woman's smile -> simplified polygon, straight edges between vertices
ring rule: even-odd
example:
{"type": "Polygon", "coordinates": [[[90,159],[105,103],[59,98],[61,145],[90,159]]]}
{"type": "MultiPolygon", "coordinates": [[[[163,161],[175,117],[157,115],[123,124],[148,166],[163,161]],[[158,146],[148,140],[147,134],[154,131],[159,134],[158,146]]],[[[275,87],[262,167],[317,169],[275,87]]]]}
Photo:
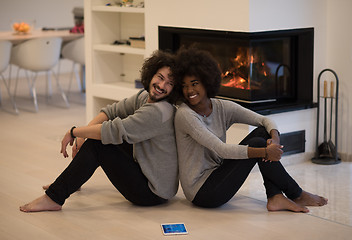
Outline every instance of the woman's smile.
{"type": "Polygon", "coordinates": [[[195,95],[189,95],[188,98],[192,99],[198,96],[198,94],[193,94],[195,95]]]}

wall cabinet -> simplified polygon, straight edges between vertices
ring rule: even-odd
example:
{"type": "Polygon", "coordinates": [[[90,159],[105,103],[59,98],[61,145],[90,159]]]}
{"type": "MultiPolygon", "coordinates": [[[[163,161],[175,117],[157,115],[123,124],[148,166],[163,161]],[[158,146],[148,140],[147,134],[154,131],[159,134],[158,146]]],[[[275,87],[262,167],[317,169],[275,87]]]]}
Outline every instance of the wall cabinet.
{"type": "Polygon", "coordinates": [[[127,40],[131,37],[140,37],[145,35],[145,8],[110,6],[105,5],[110,1],[98,0],[85,0],[84,4],[85,18],[85,29],[86,71],[86,112],[87,121],[90,121],[99,111],[105,105],[122,99],[131,96],[140,90],[135,88],[135,80],[140,78],[140,69],[143,63],[145,56],[145,49],[141,48],[135,48],[128,45],[113,45],[116,40],[120,41],[127,40]]]}

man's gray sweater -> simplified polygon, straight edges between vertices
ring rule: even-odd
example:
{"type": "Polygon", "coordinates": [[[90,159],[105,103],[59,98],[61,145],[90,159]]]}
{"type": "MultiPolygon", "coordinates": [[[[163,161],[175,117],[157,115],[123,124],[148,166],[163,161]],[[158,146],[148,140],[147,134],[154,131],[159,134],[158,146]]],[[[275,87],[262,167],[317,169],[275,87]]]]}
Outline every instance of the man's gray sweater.
{"type": "MultiPolygon", "coordinates": [[[[120,144],[124,141],[133,145],[134,159],[140,166],[142,171],[149,181],[149,187],[155,194],[165,199],[169,199],[177,193],[178,187],[178,174],[177,153],[174,129],[174,119],[175,109],[172,105],[165,101],[153,103],[147,103],[148,95],[148,91],[142,90],[138,94],[114,104],[109,105],[101,110],[108,116],[109,120],[102,123],[101,132],[101,140],[103,144],[120,144]]],[[[117,156],[116,161],[119,161],[117,156]]]]}

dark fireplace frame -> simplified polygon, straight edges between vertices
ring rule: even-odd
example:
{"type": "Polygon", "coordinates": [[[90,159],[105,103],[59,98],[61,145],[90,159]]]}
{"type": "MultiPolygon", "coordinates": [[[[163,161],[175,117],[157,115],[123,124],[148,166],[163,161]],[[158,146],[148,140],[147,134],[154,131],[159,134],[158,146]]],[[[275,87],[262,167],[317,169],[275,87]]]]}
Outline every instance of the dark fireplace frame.
{"type": "MultiPolygon", "coordinates": [[[[293,96],[289,98],[281,98],[274,101],[260,101],[256,103],[252,103],[235,99],[230,99],[252,110],[265,115],[283,112],[306,109],[316,107],[316,103],[313,103],[313,84],[314,52],[314,28],[306,28],[257,32],[238,32],[200,29],[163,26],[159,26],[159,49],[164,50],[169,50],[173,52],[176,52],[180,46],[181,38],[183,36],[191,37],[195,36],[203,38],[208,38],[214,40],[222,38],[238,40],[238,39],[251,41],[252,40],[261,40],[279,38],[290,38],[292,47],[295,52],[295,55],[292,59],[292,63],[294,67],[292,75],[295,79],[293,88],[294,90],[293,96]]],[[[217,96],[220,98],[227,98],[223,96],[217,96]]]]}

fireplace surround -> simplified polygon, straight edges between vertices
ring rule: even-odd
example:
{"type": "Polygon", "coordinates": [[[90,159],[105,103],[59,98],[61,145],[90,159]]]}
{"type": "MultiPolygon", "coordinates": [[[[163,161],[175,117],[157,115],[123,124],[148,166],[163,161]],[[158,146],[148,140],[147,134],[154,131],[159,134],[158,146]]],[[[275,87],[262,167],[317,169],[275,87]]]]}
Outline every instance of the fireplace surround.
{"type": "Polygon", "coordinates": [[[159,26],[159,49],[176,52],[181,46],[193,46],[209,51],[218,62],[222,73],[222,83],[217,97],[232,100],[252,110],[264,115],[310,108],[317,106],[313,102],[313,65],[314,43],[314,28],[307,28],[271,31],[259,32],[239,32],[186,28],[159,26]]]}

